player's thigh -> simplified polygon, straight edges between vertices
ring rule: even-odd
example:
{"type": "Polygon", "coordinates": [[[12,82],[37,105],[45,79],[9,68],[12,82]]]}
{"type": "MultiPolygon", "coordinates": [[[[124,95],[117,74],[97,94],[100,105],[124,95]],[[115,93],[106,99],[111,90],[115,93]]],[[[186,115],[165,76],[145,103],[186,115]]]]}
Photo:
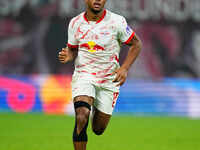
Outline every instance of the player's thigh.
{"type": "Polygon", "coordinates": [[[72,87],[72,96],[74,104],[76,118],[77,122],[85,122],[86,119],[87,121],[90,113],[90,109],[93,104],[95,95],[95,89],[93,85],[88,82],[81,80],[82,81],[73,82],[72,87]]]}
{"type": "Polygon", "coordinates": [[[76,96],[73,100],[74,103],[77,102],[81,101],[84,102],[88,103],[91,107],[92,106],[94,101],[94,98],[90,96],[84,95],[78,95],[80,96],[76,96]]]}
{"type": "Polygon", "coordinates": [[[72,95],[73,101],[74,103],[80,101],[88,103],[89,105],[93,105],[95,94],[95,89],[93,85],[88,82],[84,81],[80,80],[82,81],[77,81],[72,84],[72,95]]]}
{"type": "Polygon", "coordinates": [[[100,89],[96,91],[96,99],[94,101],[93,117],[92,121],[92,125],[93,129],[102,130],[106,128],[112,115],[113,110],[116,102],[116,100],[118,96],[118,92],[114,92],[106,89],[100,89]]]}
{"type": "Polygon", "coordinates": [[[96,99],[94,101],[94,105],[96,108],[96,109],[105,114],[112,115],[114,109],[118,96],[119,92],[117,90],[116,92],[114,91],[109,90],[101,88],[99,89],[97,89],[96,92],[96,99]]]}
{"type": "Polygon", "coordinates": [[[106,114],[100,111],[95,107],[93,107],[93,112],[92,123],[92,127],[93,131],[99,132],[97,131],[103,132],[106,128],[109,122],[112,115],[108,114],[106,114]]]}

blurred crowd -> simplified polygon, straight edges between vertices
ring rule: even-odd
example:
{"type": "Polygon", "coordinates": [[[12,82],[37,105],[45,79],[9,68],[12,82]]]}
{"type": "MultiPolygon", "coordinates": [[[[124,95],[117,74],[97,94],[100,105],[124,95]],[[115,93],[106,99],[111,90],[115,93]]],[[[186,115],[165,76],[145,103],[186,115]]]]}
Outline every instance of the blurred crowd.
{"type": "Polygon", "coordinates": [[[58,16],[59,5],[58,4],[59,1],[49,2],[51,1],[39,1],[42,2],[32,8],[31,1],[26,1],[17,13],[17,15],[12,13],[8,14],[0,19],[0,74],[24,74],[47,73],[67,73],[71,71],[71,70],[65,68],[63,71],[64,66],[59,64],[57,58],[57,54],[58,50],[65,46],[67,34],[67,23],[70,19],[66,17],[62,17],[58,16]]]}
{"type": "MultiPolygon", "coordinates": [[[[1,75],[6,75],[13,74],[17,75],[38,74],[38,73],[45,74],[51,73],[56,74],[71,74],[73,71],[73,63],[65,64],[64,65],[59,63],[57,57],[58,51],[63,47],[65,47],[67,40],[67,32],[68,24],[71,18],[76,15],[84,9],[83,0],[6,0],[8,1],[0,0],[0,72],[1,75]]],[[[154,79],[166,77],[185,77],[196,78],[200,77],[200,69],[199,65],[200,61],[200,49],[199,45],[200,41],[200,23],[192,18],[188,18],[185,20],[172,20],[162,17],[156,20],[151,18],[141,19],[124,14],[130,24],[142,40],[143,44],[143,49],[141,54],[130,71],[129,78],[150,78],[154,79]]],[[[120,56],[121,63],[123,62],[129,48],[123,45],[120,56]]],[[[111,0],[107,7],[108,7],[112,10],[111,0]]],[[[137,0],[125,0],[130,3],[137,0]]],[[[117,8],[113,11],[121,14],[121,12],[116,12],[117,8]]],[[[114,0],[119,3],[120,3],[120,0],[114,0]]],[[[144,2],[146,0],[140,0],[144,2]]]]}

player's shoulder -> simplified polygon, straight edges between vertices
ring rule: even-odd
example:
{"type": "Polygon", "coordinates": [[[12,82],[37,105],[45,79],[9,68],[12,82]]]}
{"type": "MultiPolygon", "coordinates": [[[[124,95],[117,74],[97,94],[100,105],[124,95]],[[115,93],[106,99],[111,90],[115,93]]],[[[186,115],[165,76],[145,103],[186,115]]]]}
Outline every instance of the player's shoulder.
{"type": "Polygon", "coordinates": [[[83,17],[84,12],[81,13],[71,19],[69,24],[70,24],[72,28],[77,24],[81,22],[83,17]]]}
{"type": "Polygon", "coordinates": [[[112,18],[113,17],[116,19],[123,18],[125,17],[121,15],[116,13],[109,10],[107,10],[108,14],[110,14],[112,18]]]}
{"type": "Polygon", "coordinates": [[[124,16],[121,15],[111,11],[107,10],[107,13],[109,17],[110,18],[117,23],[121,24],[122,22],[126,20],[124,16]]]}

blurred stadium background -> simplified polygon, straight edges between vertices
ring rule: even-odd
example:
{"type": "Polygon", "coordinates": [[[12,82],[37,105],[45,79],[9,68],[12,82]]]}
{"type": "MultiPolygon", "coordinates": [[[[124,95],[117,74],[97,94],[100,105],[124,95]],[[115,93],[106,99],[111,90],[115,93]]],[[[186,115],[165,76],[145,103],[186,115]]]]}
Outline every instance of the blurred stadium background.
{"type": "MultiPolygon", "coordinates": [[[[139,36],[143,43],[143,49],[139,57],[129,72],[128,78],[125,84],[121,88],[121,92],[115,110],[113,119],[105,136],[99,137],[91,136],[91,144],[89,144],[89,149],[102,150],[134,149],[147,150],[200,150],[200,76],[200,0],[108,0],[106,7],[115,12],[124,15],[129,23],[139,36]],[[131,133],[127,139],[126,133],[131,133]],[[98,144],[103,146],[97,149],[98,144]]],[[[71,18],[84,10],[84,0],[0,0],[0,150],[5,150],[58,149],[62,150],[67,149],[72,149],[71,138],[71,134],[74,120],[70,115],[74,112],[71,100],[71,87],[70,83],[73,70],[73,63],[63,65],[58,62],[57,55],[59,50],[66,45],[68,24],[71,18]],[[43,144],[42,139],[48,140],[43,144]],[[51,116],[43,114],[53,114],[51,116]]],[[[128,51],[126,45],[121,49],[120,62],[123,62],[128,51]]],[[[90,130],[88,135],[92,134],[90,130]]]]}

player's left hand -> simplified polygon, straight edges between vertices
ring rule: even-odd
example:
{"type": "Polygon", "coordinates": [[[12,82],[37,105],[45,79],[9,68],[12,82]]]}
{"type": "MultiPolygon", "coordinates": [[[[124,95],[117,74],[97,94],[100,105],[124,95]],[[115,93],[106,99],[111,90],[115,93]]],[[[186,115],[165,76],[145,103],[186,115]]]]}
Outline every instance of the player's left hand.
{"type": "Polygon", "coordinates": [[[126,80],[128,74],[128,70],[122,67],[120,67],[120,68],[114,71],[113,74],[116,74],[116,78],[112,81],[114,82],[118,82],[120,83],[116,85],[119,86],[123,85],[126,80]]]}

